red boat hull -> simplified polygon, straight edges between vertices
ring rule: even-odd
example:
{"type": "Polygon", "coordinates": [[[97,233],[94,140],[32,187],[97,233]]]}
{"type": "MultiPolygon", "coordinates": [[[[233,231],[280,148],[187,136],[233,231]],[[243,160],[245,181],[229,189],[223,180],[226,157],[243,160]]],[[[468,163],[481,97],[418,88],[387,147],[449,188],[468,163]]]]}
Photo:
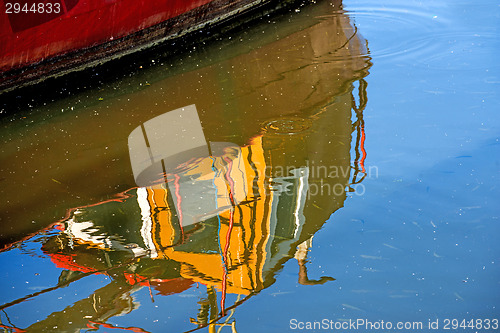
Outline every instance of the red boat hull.
{"type": "Polygon", "coordinates": [[[0,90],[36,81],[80,68],[84,65],[92,65],[183,34],[232,16],[265,1],[259,0],[239,0],[235,1],[223,0],[47,0],[13,0],[20,4],[17,14],[10,0],[4,0],[0,23],[0,70],[3,74],[0,80],[0,90]],[[43,12],[30,12],[32,8],[43,12]],[[44,12],[50,8],[51,13],[44,12]]]}

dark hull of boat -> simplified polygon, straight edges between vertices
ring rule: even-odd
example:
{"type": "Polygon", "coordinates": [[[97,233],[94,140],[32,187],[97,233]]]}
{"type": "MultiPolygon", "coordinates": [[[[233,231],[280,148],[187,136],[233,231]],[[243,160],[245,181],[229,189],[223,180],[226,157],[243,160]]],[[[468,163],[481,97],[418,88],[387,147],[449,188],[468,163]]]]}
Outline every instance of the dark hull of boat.
{"type": "MultiPolygon", "coordinates": [[[[46,79],[99,64],[161,43],[234,18],[270,1],[266,0],[236,0],[162,1],[158,0],[142,1],[118,0],[111,3],[77,0],[57,0],[62,2],[61,15],[19,12],[7,14],[3,10],[0,26],[0,70],[2,74],[0,81],[0,92],[5,92],[18,87],[39,82],[46,79]]],[[[28,9],[35,0],[23,0],[29,2],[28,9]]]]}

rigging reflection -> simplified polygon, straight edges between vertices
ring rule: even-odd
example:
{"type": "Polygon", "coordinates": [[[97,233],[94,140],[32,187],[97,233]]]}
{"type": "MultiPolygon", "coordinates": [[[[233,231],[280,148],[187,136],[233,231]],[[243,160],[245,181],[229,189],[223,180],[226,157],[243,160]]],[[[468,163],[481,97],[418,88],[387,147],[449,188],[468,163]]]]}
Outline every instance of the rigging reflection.
{"type": "MultiPolygon", "coordinates": [[[[307,274],[307,257],[314,235],[337,209],[342,207],[349,191],[363,180],[365,159],[363,110],[367,102],[365,77],[371,64],[367,57],[366,44],[344,13],[336,11],[325,16],[316,24],[256,50],[225,61],[222,67],[244,64],[230,74],[231,84],[222,84],[226,89],[217,103],[212,106],[197,102],[157,116],[139,125],[128,137],[128,146],[133,175],[138,186],[120,194],[119,198],[73,209],[65,220],[56,225],[60,232],[46,239],[41,248],[57,267],[63,268],[57,285],[62,286],[92,274],[108,274],[113,280],[89,296],[31,325],[28,329],[41,331],[56,326],[63,331],[104,328],[111,317],[127,314],[140,306],[132,294],[142,288],[148,288],[152,303],[157,296],[181,294],[193,288],[206,288],[205,295],[197,300],[193,313],[176,315],[187,317],[197,328],[230,325],[235,330],[234,311],[239,304],[273,284],[285,263],[292,259],[298,262],[298,283],[305,285],[322,284],[335,279],[329,276],[311,277],[307,274]],[[354,81],[358,81],[359,96],[354,97],[354,81]],[[351,147],[354,136],[354,155],[351,163],[351,147]],[[287,59],[279,60],[284,49],[287,59]]],[[[177,79],[187,84],[203,75],[215,75],[214,82],[221,82],[212,70],[202,70],[181,74],[177,79]]],[[[145,331],[138,327],[127,327],[134,331],[145,331]]]]}

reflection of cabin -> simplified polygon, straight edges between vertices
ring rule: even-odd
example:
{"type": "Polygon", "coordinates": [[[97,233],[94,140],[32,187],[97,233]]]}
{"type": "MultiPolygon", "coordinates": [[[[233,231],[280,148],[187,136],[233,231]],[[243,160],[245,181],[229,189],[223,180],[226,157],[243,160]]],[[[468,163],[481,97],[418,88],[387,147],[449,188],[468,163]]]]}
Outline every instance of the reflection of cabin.
{"type": "MultiPolygon", "coordinates": [[[[192,226],[191,229],[200,228],[190,234],[190,229],[182,230],[180,222],[177,228],[173,227],[171,209],[169,209],[168,196],[163,189],[145,188],[138,190],[138,199],[147,200],[148,205],[141,203],[142,217],[151,216],[156,229],[147,234],[156,236],[150,238],[149,247],[157,258],[167,258],[181,263],[181,275],[194,281],[209,285],[215,285],[219,290],[225,273],[224,264],[227,268],[227,292],[243,294],[262,289],[265,284],[265,277],[276,267],[279,260],[289,256],[293,249],[292,244],[297,242],[304,222],[303,210],[307,193],[307,169],[297,170],[297,174],[275,179],[265,177],[265,163],[260,138],[255,138],[255,144],[242,148],[240,164],[232,163],[228,164],[225,169],[219,169],[216,174],[225,177],[224,182],[215,183],[217,200],[221,193],[228,193],[226,200],[232,200],[233,194],[239,191],[246,191],[246,196],[236,207],[227,209],[197,225],[192,226]],[[232,178],[233,173],[237,176],[246,175],[245,179],[232,178]],[[184,237],[184,243],[176,245],[184,237]]],[[[183,204],[178,196],[176,220],[183,215],[183,204]]],[[[172,200],[176,200],[174,193],[172,200]]]]}
{"type": "MultiPolygon", "coordinates": [[[[121,203],[111,202],[79,209],[66,222],[64,234],[73,250],[66,248],[63,252],[69,251],[78,265],[92,267],[95,263],[88,256],[83,262],[79,262],[79,250],[83,246],[86,254],[91,247],[98,251],[122,252],[125,257],[144,256],[159,260],[175,261],[181,266],[173,265],[181,277],[221,289],[225,278],[228,293],[245,294],[260,290],[271,283],[274,275],[283,262],[294,255],[297,245],[310,237],[326,219],[314,221],[314,215],[304,216],[305,208],[309,205],[308,211],[327,209],[315,204],[326,200],[339,208],[345,197],[344,193],[338,197],[324,193],[311,195],[308,191],[310,181],[316,182],[307,165],[289,166],[289,174],[272,177],[276,172],[266,159],[266,152],[263,146],[264,137],[258,136],[253,139],[252,144],[241,148],[236,156],[207,157],[185,167],[181,173],[169,176],[169,183],[135,189],[127,193],[132,196],[121,203]],[[307,221],[309,228],[303,228],[307,221]],[[206,206],[205,201],[212,202],[206,206]]],[[[322,178],[323,183],[347,185],[348,178],[322,178]]],[[[165,272],[156,276],[148,276],[149,279],[164,279],[163,273],[171,277],[173,272],[165,272]]]]}

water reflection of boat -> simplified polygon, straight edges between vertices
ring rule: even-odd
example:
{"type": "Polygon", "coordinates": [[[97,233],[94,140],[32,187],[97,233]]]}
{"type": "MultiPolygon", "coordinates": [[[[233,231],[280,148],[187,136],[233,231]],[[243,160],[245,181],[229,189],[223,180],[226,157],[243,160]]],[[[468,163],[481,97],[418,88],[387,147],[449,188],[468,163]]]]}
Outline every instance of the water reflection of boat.
{"type": "MultiPolygon", "coordinates": [[[[109,292],[112,287],[128,293],[142,285],[151,288],[164,295],[181,292],[199,283],[207,287],[207,299],[212,298],[211,311],[200,312],[195,322],[202,326],[224,314],[226,308],[234,304],[224,304],[228,293],[243,296],[253,295],[272,284],[285,262],[294,257],[300,261],[302,275],[298,281],[305,284],[324,283],[332,278],[324,277],[317,281],[308,279],[305,267],[306,254],[313,235],[317,232],[332,213],[343,205],[351,173],[349,151],[344,148],[317,155],[316,150],[334,137],[328,135],[317,141],[317,126],[323,123],[345,122],[347,114],[325,109],[310,123],[308,128],[300,127],[301,131],[292,134],[287,121],[287,135],[269,132],[256,136],[247,146],[226,150],[220,155],[192,158],[186,157],[189,162],[181,164],[179,171],[163,175],[159,184],[136,188],[124,193],[122,202],[110,202],[77,209],[59,228],[64,231],[46,241],[42,248],[57,266],[67,270],[62,280],[71,276],[70,271],[85,272],[113,271],[114,283],[105,289],[109,292]],[[302,148],[295,154],[283,155],[282,151],[293,146],[302,148]]],[[[109,295],[102,311],[94,311],[88,321],[105,322],[109,313],[109,302],[115,302],[109,295]]],[[[115,309],[114,314],[132,310],[134,303],[130,301],[115,309]]],[[[90,303],[86,300],[71,310],[82,312],[80,305],[90,303]]],[[[344,144],[349,147],[351,137],[346,135],[344,144]]],[[[65,315],[73,311],[65,308],[65,315]]],[[[164,128],[166,134],[170,132],[169,128],[164,128]]],[[[279,125],[273,122],[276,131],[279,125]]]]}
{"type": "MultiPolygon", "coordinates": [[[[3,221],[0,240],[3,247],[64,217],[67,209],[88,204],[89,200],[99,201],[132,187],[135,183],[128,157],[127,138],[130,132],[140,124],[160,114],[186,105],[195,104],[199,110],[201,123],[209,140],[213,142],[232,142],[240,146],[247,144],[249,139],[262,131],[262,125],[279,119],[297,116],[308,120],[327,106],[332,110],[342,103],[352,106],[351,96],[352,82],[365,76],[370,65],[366,57],[366,44],[351,24],[348,17],[330,6],[329,2],[323,1],[302,9],[301,13],[276,25],[256,26],[259,38],[248,38],[243,47],[238,38],[233,37],[220,52],[218,44],[198,54],[191,54],[183,60],[183,66],[153,68],[110,88],[69,98],[63,113],[60,104],[55,109],[42,107],[29,115],[31,121],[15,128],[16,122],[5,125],[9,127],[0,134],[4,143],[0,161],[4,175],[0,189],[0,217],[3,221]],[[302,16],[318,17],[313,24],[302,16]],[[129,87],[141,87],[132,93],[129,87]],[[88,135],[88,128],[92,128],[92,135],[88,135]],[[27,187],[30,191],[19,191],[27,187]],[[102,97],[103,101],[95,103],[102,97]]],[[[326,124],[322,130],[334,131],[338,137],[350,137],[351,131],[347,114],[345,124],[326,124]]],[[[327,151],[334,143],[317,149],[327,151]]]]}
{"type": "Polygon", "coordinates": [[[2,47],[0,55],[0,90],[38,81],[86,66],[99,64],[106,61],[206,27],[248,11],[252,8],[267,2],[260,0],[241,0],[233,1],[221,0],[165,1],[150,0],[146,1],[123,0],[103,2],[94,1],[65,0],[50,2],[19,1],[5,3],[5,10],[0,11],[0,43],[2,47]]]}
{"type": "MultiPolygon", "coordinates": [[[[102,126],[116,128],[112,136],[123,135],[123,139],[114,147],[106,140],[106,148],[119,154],[108,157],[129,163],[127,137],[137,128],[171,110],[195,104],[200,125],[192,130],[203,132],[208,154],[202,149],[175,152],[175,162],[156,173],[158,182],[142,184],[144,167],[139,167],[135,179],[142,185],[123,192],[117,199],[73,209],[65,220],[55,225],[61,232],[45,239],[42,249],[57,266],[63,269],[58,285],[63,286],[89,274],[107,273],[114,280],[87,297],[33,324],[29,329],[37,332],[57,325],[63,332],[105,325],[110,317],[130,312],[138,306],[132,293],[143,286],[162,295],[178,294],[202,284],[206,287],[206,295],[192,305],[200,308],[192,321],[198,328],[211,324],[246,299],[274,283],[277,274],[288,260],[296,258],[299,264],[299,282],[305,284],[323,283],[330,278],[310,279],[305,268],[306,255],[313,236],[331,215],[344,205],[347,188],[357,173],[363,171],[363,135],[362,106],[356,106],[352,83],[365,77],[370,64],[368,59],[360,56],[366,53],[364,40],[358,35],[345,14],[338,12],[326,15],[331,8],[324,2],[310,8],[313,14],[323,14],[316,23],[297,32],[287,32],[281,39],[251,51],[199,69],[167,77],[151,84],[152,89],[138,93],[127,109],[116,99],[118,115],[102,119],[102,126]],[[351,163],[352,133],[356,133],[355,162],[351,163]],[[232,69],[226,77],[218,75],[221,69],[232,69]],[[147,114],[135,113],[139,108],[153,111],[147,114]],[[352,108],[356,111],[357,120],[352,124],[352,108]],[[132,110],[130,118],[122,109],[132,110]]],[[[72,135],[86,141],[81,128],[81,122],[72,135]]],[[[362,105],[367,101],[362,80],[359,86],[362,105]]],[[[133,174],[131,166],[120,165],[117,171],[133,174]]],[[[109,184],[90,181],[92,189],[109,184]]],[[[101,166],[103,161],[96,158],[91,161],[101,166]]],[[[173,141],[160,136],[165,143],[173,141]]],[[[163,156],[164,161],[170,162],[169,156],[163,156]]],[[[192,314],[171,314],[184,317],[192,314]]]]}

